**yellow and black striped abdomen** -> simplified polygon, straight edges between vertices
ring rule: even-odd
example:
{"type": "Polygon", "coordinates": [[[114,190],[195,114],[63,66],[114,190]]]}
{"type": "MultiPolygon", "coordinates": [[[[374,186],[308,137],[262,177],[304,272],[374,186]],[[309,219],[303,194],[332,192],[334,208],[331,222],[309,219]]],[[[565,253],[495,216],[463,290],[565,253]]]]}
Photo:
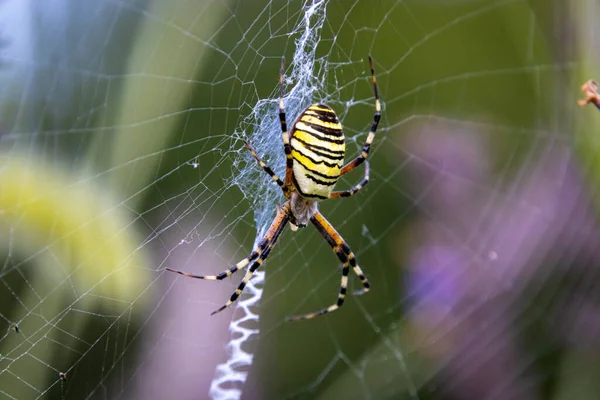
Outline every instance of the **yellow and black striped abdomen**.
{"type": "Polygon", "coordinates": [[[344,161],[345,147],[345,141],[342,127],[337,116],[333,110],[327,106],[320,104],[315,104],[308,107],[298,118],[292,127],[290,144],[292,148],[293,166],[293,182],[300,195],[307,198],[320,199],[327,199],[338,179],[344,161]]]}

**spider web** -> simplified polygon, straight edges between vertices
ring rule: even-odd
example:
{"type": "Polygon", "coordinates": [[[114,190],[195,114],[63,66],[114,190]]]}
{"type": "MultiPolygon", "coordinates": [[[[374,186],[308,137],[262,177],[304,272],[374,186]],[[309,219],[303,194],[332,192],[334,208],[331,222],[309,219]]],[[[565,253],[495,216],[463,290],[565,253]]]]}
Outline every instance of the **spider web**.
{"type": "MultiPolygon", "coordinates": [[[[133,0],[82,2],[73,0],[0,2],[0,366],[0,398],[401,398],[424,399],[593,398],[597,390],[598,316],[594,288],[599,257],[593,193],[595,171],[594,109],[576,109],[577,86],[594,75],[595,19],[600,9],[591,1],[576,9],[561,2],[392,0],[194,1],[169,2],[133,0]],[[288,126],[307,105],[321,101],[334,108],[344,125],[349,158],[360,153],[373,117],[374,100],[366,56],[373,56],[383,108],[382,120],[370,153],[371,183],[358,194],[345,200],[322,202],[320,209],[347,241],[373,286],[366,296],[348,296],[342,310],[313,320],[289,323],[285,317],[318,310],[336,301],[341,267],[328,245],[312,227],[284,235],[234,307],[211,317],[210,312],[225,303],[242,278],[243,271],[222,282],[186,279],[164,271],[168,267],[199,274],[216,274],[246,257],[271,223],[283,195],[243,147],[246,140],[281,177],[285,166],[278,115],[278,73],[282,55],[287,58],[284,87],[288,126]]],[[[338,190],[358,183],[363,172],[362,168],[339,181],[338,190]]],[[[361,287],[352,276],[349,289],[361,287]]]]}

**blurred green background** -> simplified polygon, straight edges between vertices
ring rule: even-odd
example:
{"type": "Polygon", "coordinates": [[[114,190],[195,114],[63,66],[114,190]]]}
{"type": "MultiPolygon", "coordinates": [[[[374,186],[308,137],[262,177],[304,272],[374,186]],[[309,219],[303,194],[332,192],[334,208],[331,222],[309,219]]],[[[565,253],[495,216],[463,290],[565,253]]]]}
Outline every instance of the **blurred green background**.
{"type": "MultiPolygon", "coordinates": [[[[260,331],[246,342],[254,358],[243,391],[243,398],[410,398],[435,399],[516,398],[595,398],[598,339],[555,334],[570,324],[566,304],[596,305],[583,282],[594,282],[594,254],[577,235],[595,230],[594,191],[597,179],[595,109],[576,107],[579,85],[597,74],[594,19],[600,11],[592,2],[474,1],[329,1],[316,47],[315,101],[327,101],[341,116],[348,139],[349,158],[361,148],[375,111],[365,56],[373,55],[384,113],[371,155],[372,182],[360,194],[344,201],[323,202],[321,209],[354,250],[374,289],[361,298],[349,297],[342,310],[308,322],[286,323],[284,317],[316,310],[334,301],[339,285],[339,262],[315,229],[286,232],[264,266],[267,284],[258,308],[260,331]],[[451,249],[462,262],[458,276],[448,255],[441,258],[435,283],[415,287],[419,251],[429,245],[451,249]],[[541,216],[546,225],[528,225],[512,211],[524,208],[541,216]],[[491,245],[502,232],[515,240],[497,249],[491,245]],[[583,208],[591,210],[581,221],[568,213],[583,208]],[[579,194],[564,207],[562,191],[579,194]],[[442,184],[449,176],[456,185],[444,192],[442,184]],[[499,256],[506,267],[487,265],[499,256]],[[448,291],[441,297],[429,298],[437,290],[448,291]],[[553,246],[566,240],[572,247],[553,246]]],[[[18,11],[27,16],[28,51],[14,56],[15,32],[3,32],[5,53],[0,69],[0,398],[161,398],[151,385],[160,385],[175,398],[206,397],[216,364],[227,359],[222,342],[233,314],[229,310],[209,319],[208,312],[224,303],[242,278],[241,272],[226,282],[181,281],[163,270],[168,266],[201,274],[217,273],[246,256],[254,243],[257,227],[281,199],[263,196],[267,180],[244,152],[242,140],[249,139],[276,171],[282,171],[279,131],[255,131],[249,116],[259,100],[277,99],[279,58],[285,55],[291,73],[305,5],[303,1],[103,1],[92,4],[63,0],[60,14],[48,6],[18,11]],[[178,313],[222,338],[198,335],[188,342],[178,313]],[[184,362],[180,353],[159,350],[170,341],[194,356],[184,362]],[[187,378],[198,384],[176,385],[187,378]]],[[[341,180],[339,188],[353,185],[363,170],[341,180]]]]}

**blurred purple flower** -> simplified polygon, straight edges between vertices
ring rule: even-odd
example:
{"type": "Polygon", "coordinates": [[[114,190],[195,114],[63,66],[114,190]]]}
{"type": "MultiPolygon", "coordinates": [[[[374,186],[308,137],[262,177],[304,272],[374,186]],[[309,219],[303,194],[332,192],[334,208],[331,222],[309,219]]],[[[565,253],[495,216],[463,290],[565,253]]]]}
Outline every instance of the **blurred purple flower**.
{"type": "MultiPolygon", "coordinates": [[[[572,150],[555,139],[559,134],[548,133],[547,140],[539,139],[536,155],[529,155],[519,168],[511,164],[511,171],[493,172],[490,166],[497,163],[498,152],[491,152],[486,129],[475,130],[474,124],[452,124],[420,127],[402,147],[415,159],[408,174],[417,178],[408,195],[415,200],[424,217],[409,230],[420,232],[419,241],[409,258],[410,271],[407,281],[407,291],[411,301],[410,316],[433,344],[430,350],[436,358],[443,358],[443,372],[449,379],[446,389],[461,398],[536,398],[531,381],[536,373],[527,370],[533,360],[518,342],[515,320],[530,304],[523,304],[524,299],[530,302],[539,291],[545,290],[549,277],[559,278],[567,273],[596,277],[600,258],[598,228],[585,185],[574,165],[572,150]],[[586,261],[573,264],[575,258],[586,261]]],[[[578,293],[577,307],[569,305],[547,310],[557,336],[551,340],[578,342],[584,336],[587,343],[599,344],[600,318],[590,290],[581,292],[581,284],[573,289],[578,293]]]]}

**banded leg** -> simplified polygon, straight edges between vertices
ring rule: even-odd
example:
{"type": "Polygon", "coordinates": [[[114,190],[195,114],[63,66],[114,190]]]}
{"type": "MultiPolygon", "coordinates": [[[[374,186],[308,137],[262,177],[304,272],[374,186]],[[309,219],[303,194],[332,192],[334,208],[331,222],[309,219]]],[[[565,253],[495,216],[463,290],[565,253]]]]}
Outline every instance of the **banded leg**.
{"type": "Polygon", "coordinates": [[[290,207],[289,203],[285,203],[279,211],[263,240],[263,242],[268,239],[268,244],[262,253],[253,263],[236,290],[232,294],[228,302],[210,314],[213,315],[224,310],[236,301],[255,272],[266,259],[271,251],[289,220],[289,215],[290,207]]]}
{"type": "Polygon", "coordinates": [[[370,149],[370,147],[374,139],[375,135],[381,116],[381,109],[379,97],[377,84],[374,71],[372,60],[369,55],[369,60],[370,68],[372,76],[372,81],[374,90],[375,102],[375,106],[376,110],[374,116],[371,129],[368,135],[361,154],[356,158],[352,161],[343,166],[340,172],[340,175],[343,175],[351,171],[355,168],[361,164],[367,159],[370,149]]]}
{"type": "Polygon", "coordinates": [[[278,185],[282,190],[284,194],[287,198],[291,198],[291,194],[289,189],[279,177],[273,171],[270,167],[266,165],[256,153],[249,143],[245,142],[246,147],[249,151],[266,173],[270,175],[271,177],[278,185]]]}
{"type": "Polygon", "coordinates": [[[282,133],[282,137],[284,146],[284,150],[286,158],[286,170],[285,183],[286,187],[290,187],[292,184],[292,166],[293,168],[292,149],[290,143],[289,133],[287,129],[286,116],[284,104],[284,96],[283,81],[285,65],[285,57],[282,57],[279,80],[280,86],[279,116],[282,133]]]}
{"type": "Polygon", "coordinates": [[[232,275],[232,274],[245,267],[262,254],[269,246],[272,241],[276,240],[275,233],[277,230],[276,224],[280,215],[285,214],[286,216],[289,209],[289,205],[284,205],[284,207],[278,209],[278,214],[273,223],[258,246],[252,251],[250,255],[233,266],[226,270],[216,275],[197,275],[188,273],[170,268],[166,268],[166,270],[182,275],[189,278],[208,280],[222,280],[232,275]]]}
{"type": "Polygon", "coordinates": [[[312,223],[327,241],[343,264],[340,292],[339,291],[337,302],[328,307],[316,312],[287,318],[290,320],[295,320],[310,319],[320,315],[326,314],[339,308],[343,305],[346,296],[349,266],[352,266],[355,273],[359,278],[363,285],[363,289],[353,293],[357,296],[366,292],[370,289],[370,284],[361,269],[356,263],[355,256],[344,240],[328,221],[317,211],[315,215],[310,219],[312,223]]]}
{"type": "Polygon", "coordinates": [[[173,272],[190,278],[206,280],[222,280],[230,276],[236,272],[240,269],[245,267],[251,262],[258,257],[261,253],[269,244],[269,240],[265,238],[259,245],[249,256],[228,269],[216,275],[198,275],[187,273],[182,271],[169,268],[166,268],[167,271],[173,272]]]}
{"type": "Polygon", "coordinates": [[[335,310],[339,308],[343,305],[345,299],[347,288],[348,277],[349,269],[349,264],[347,258],[343,265],[341,283],[337,301],[336,303],[317,312],[310,313],[291,317],[286,318],[290,321],[294,321],[313,318],[317,316],[325,314],[335,310]]]}
{"type": "Polygon", "coordinates": [[[353,295],[360,295],[369,291],[370,287],[370,283],[359,266],[357,265],[354,253],[351,250],[345,241],[335,229],[318,210],[315,215],[311,219],[311,221],[328,242],[338,257],[343,262],[345,262],[345,258],[341,254],[345,254],[351,267],[352,267],[354,272],[361,281],[363,289],[354,292],[353,295]]]}
{"type": "Polygon", "coordinates": [[[329,194],[329,198],[336,198],[349,197],[355,194],[368,184],[370,176],[370,169],[369,162],[365,160],[365,173],[363,179],[355,186],[348,190],[342,191],[335,191],[329,194]]]}

